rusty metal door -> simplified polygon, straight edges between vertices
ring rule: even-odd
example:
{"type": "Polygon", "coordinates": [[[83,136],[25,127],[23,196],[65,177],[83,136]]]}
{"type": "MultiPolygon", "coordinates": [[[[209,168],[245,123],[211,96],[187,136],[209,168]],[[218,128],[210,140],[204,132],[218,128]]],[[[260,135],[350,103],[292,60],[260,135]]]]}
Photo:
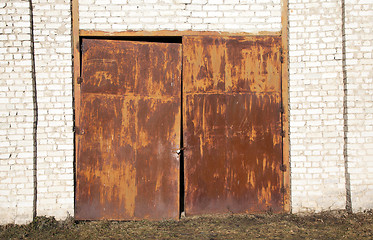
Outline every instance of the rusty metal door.
{"type": "Polygon", "coordinates": [[[82,52],[82,69],[81,100],[78,114],[80,119],[77,127],[76,200],[75,218],[80,220],[110,219],[115,220],[179,218],[179,157],[175,151],[180,147],[181,91],[181,44],[173,43],[155,43],[111,40],[83,39],[82,52]]]}
{"type": "Polygon", "coordinates": [[[281,192],[283,177],[281,170],[282,159],[281,114],[281,62],[280,58],[281,38],[272,36],[254,37],[231,37],[189,36],[183,38],[183,120],[185,152],[185,202],[186,214],[191,215],[209,213],[220,213],[229,212],[234,213],[271,211],[280,212],[283,208],[283,196],[281,192]]]}

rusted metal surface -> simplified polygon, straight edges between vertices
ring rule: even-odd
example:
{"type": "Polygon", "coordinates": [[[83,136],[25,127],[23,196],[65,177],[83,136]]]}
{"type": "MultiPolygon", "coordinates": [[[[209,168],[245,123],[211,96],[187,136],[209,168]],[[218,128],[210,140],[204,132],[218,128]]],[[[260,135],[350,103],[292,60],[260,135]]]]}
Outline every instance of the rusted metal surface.
{"type": "Polygon", "coordinates": [[[179,208],[179,157],[175,151],[179,148],[180,138],[181,98],[181,45],[170,43],[153,43],[105,40],[83,39],[82,56],[81,108],[79,113],[80,117],[78,141],[76,173],[76,219],[81,220],[109,219],[114,220],[149,219],[178,218],[179,208]]]}
{"type": "Polygon", "coordinates": [[[261,37],[228,37],[188,36],[183,38],[183,91],[185,178],[185,200],[186,214],[191,215],[198,214],[231,212],[235,213],[248,212],[258,212],[270,210],[278,212],[283,211],[283,195],[281,191],[283,176],[280,168],[282,163],[281,110],[281,67],[280,58],[281,38],[265,36],[261,37]]]}

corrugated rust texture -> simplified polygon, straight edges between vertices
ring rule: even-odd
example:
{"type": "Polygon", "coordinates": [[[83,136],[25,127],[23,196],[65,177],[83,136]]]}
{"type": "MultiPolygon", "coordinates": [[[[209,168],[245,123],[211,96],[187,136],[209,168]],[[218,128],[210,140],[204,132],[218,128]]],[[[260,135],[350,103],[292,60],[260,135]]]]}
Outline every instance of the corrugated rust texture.
{"type": "Polygon", "coordinates": [[[81,220],[108,219],[113,220],[150,219],[178,218],[179,210],[179,157],[176,152],[180,145],[181,91],[181,44],[174,44],[84,39],[82,49],[82,68],[81,105],[79,130],[83,135],[77,135],[79,146],[77,157],[76,200],[76,219],[81,220]]]}
{"type": "Polygon", "coordinates": [[[235,213],[268,211],[281,212],[283,208],[283,197],[281,191],[283,175],[280,169],[282,159],[281,114],[281,67],[280,56],[281,38],[272,36],[258,37],[197,37],[189,36],[183,38],[183,98],[185,158],[185,200],[186,214],[191,215],[198,214],[231,212],[235,213]]]}

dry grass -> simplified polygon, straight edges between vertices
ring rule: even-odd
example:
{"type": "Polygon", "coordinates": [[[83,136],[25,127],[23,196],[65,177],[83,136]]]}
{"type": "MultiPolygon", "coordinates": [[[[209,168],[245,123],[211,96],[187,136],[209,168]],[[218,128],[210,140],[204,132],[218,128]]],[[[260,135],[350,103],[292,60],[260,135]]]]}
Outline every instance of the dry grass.
{"type": "Polygon", "coordinates": [[[373,213],[369,212],[358,214],[347,214],[343,212],[324,212],[324,213],[308,215],[274,214],[239,215],[219,215],[183,218],[179,221],[135,221],[123,222],[109,221],[87,222],[74,222],[73,218],[65,221],[57,221],[53,218],[39,217],[31,223],[27,225],[12,225],[0,226],[0,238],[3,239],[206,239],[210,240],[215,239],[373,239],[373,213]]]}

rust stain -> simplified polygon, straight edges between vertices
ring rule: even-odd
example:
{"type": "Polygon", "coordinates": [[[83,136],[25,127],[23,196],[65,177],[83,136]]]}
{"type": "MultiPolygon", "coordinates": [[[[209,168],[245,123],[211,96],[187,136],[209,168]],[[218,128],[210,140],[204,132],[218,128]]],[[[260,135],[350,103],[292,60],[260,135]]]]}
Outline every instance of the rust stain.
{"type": "Polygon", "coordinates": [[[238,212],[256,212],[265,211],[271,208],[274,212],[282,211],[283,207],[281,188],[283,176],[280,167],[282,160],[281,114],[280,110],[281,100],[281,66],[279,56],[281,41],[280,37],[235,37],[189,36],[183,38],[184,51],[183,56],[183,88],[185,159],[185,198],[186,213],[190,215],[207,213],[238,212]]]}
{"type": "MultiPolygon", "coordinates": [[[[134,217],[135,204],[135,200],[137,195],[136,180],[136,169],[130,164],[128,164],[125,169],[124,174],[124,181],[125,185],[124,189],[126,189],[127,190],[123,193],[122,193],[124,197],[123,202],[124,200],[124,207],[127,211],[128,216],[130,217],[134,217]]],[[[122,172],[117,175],[123,174],[123,172],[122,172]]]]}
{"type": "Polygon", "coordinates": [[[85,134],[77,136],[79,144],[77,156],[76,210],[75,219],[88,220],[104,219],[115,220],[150,219],[178,218],[179,204],[179,160],[175,150],[179,148],[180,138],[180,117],[181,65],[181,44],[152,43],[106,40],[83,39],[83,42],[81,104],[79,127],[84,129],[85,134]]]}

